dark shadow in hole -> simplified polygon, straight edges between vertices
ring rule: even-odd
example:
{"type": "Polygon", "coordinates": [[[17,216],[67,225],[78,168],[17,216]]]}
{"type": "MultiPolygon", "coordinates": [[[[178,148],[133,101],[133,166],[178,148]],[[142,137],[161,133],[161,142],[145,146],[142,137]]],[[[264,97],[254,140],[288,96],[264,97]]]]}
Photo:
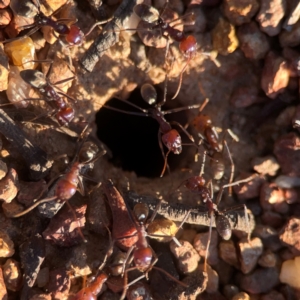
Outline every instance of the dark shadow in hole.
{"type": "MultiPolygon", "coordinates": [[[[156,120],[150,117],[145,117],[132,115],[114,111],[103,107],[96,115],[96,121],[98,129],[97,134],[99,139],[107,145],[112,152],[113,157],[111,161],[114,165],[121,168],[126,171],[134,171],[139,176],[147,177],[151,178],[159,176],[163,168],[164,163],[158,141],[158,136],[159,126],[156,120]]],[[[128,101],[146,109],[150,107],[142,98],[140,92],[140,88],[136,88],[131,94],[128,101]]],[[[115,98],[107,102],[106,105],[131,112],[138,112],[138,110],[115,98]]],[[[170,154],[168,160],[171,171],[180,165],[180,162],[185,155],[185,147],[183,147],[183,152],[179,155],[170,154]]],[[[184,125],[186,121],[186,112],[171,114],[166,116],[167,121],[176,121],[184,125]]],[[[179,131],[182,137],[184,143],[189,142],[185,139],[184,134],[179,131]]],[[[161,93],[158,89],[158,100],[162,99],[161,93]]],[[[162,110],[170,109],[169,105],[164,105],[162,110]]],[[[169,173],[166,170],[166,175],[169,173]]],[[[167,152],[165,147],[165,153],[167,152]]]]}

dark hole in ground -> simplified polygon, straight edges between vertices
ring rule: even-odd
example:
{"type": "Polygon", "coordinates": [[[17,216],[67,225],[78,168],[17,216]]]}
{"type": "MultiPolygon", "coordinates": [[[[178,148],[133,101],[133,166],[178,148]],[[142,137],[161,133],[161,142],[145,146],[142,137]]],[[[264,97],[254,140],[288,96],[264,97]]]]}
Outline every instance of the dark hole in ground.
{"type": "MultiPolygon", "coordinates": [[[[158,135],[159,127],[157,121],[149,117],[131,115],[114,111],[103,107],[96,115],[96,121],[98,129],[97,134],[100,140],[105,143],[112,152],[112,156],[111,162],[116,166],[128,171],[134,171],[139,176],[154,178],[160,176],[164,163],[158,140],[158,135]]],[[[136,88],[131,94],[128,100],[129,101],[141,107],[146,109],[150,107],[142,98],[140,92],[140,88],[136,88]]],[[[115,98],[109,100],[106,105],[131,112],[138,112],[138,110],[115,98]]],[[[171,171],[180,166],[180,163],[185,156],[186,147],[183,147],[183,152],[179,155],[170,154],[168,160],[171,171]]],[[[171,114],[166,116],[167,121],[176,121],[184,125],[186,121],[186,112],[171,114]]],[[[184,143],[188,142],[185,138],[183,133],[180,132],[184,143]]],[[[164,105],[163,110],[171,109],[168,105],[164,105]]],[[[157,91],[159,101],[161,98],[161,92],[157,91]]],[[[179,104],[172,101],[172,105],[179,104]]],[[[166,152],[166,148],[163,150],[166,152]]]]}

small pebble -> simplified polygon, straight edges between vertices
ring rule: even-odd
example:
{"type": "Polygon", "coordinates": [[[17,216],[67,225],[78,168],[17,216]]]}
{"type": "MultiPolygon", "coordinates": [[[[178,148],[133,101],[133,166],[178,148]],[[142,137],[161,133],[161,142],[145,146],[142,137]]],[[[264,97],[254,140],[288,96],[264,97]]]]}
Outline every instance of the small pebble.
{"type": "MultiPolygon", "coordinates": [[[[234,191],[236,194],[239,200],[241,201],[257,197],[259,196],[261,186],[265,180],[264,176],[260,176],[256,175],[251,181],[244,183],[242,183],[233,187],[234,191]]],[[[250,174],[243,174],[243,176],[240,176],[237,180],[245,179],[246,178],[250,176],[250,174]]]]}
{"type": "Polygon", "coordinates": [[[2,180],[6,175],[8,170],[7,167],[6,163],[4,163],[1,159],[0,162],[0,180],[2,180]]]}
{"type": "Polygon", "coordinates": [[[230,284],[226,284],[228,285],[225,285],[223,289],[223,293],[227,300],[228,299],[232,299],[235,295],[239,293],[239,288],[237,286],[230,284]]]}
{"type": "Polygon", "coordinates": [[[269,249],[274,252],[278,251],[281,247],[282,249],[282,243],[280,242],[277,230],[267,225],[265,225],[257,224],[253,232],[253,236],[260,237],[258,238],[262,239],[264,245],[269,249]]]}
{"type": "Polygon", "coordinates": [[[49,278],[50,279],[46,289],[50,293],[54,300],[55,299],[64,299],[68,297],[71,284],[70,276],[69,275],[67,270],[63,268],[62,268],[50,271],[49,278]]]}
{"type": "Polygon", "coordinates": [[[3,257],[9,257],[13,256],[15,252],[14,248],[14,244],[12,240],[10,238],[4,231],[0,230],[0,258],[3,257]]]}
{"type": "Polygon", "coordinates": [[[13,169],[11,168],[8,172],[6,176],[0,181],[0,200],[4,201],[7,203],[11,202],[16,196],[19,190],[19,185],[17,172],[13,169]]]}
{"type": "Polygon", "coordinates": [[[277,94],[283,93],[285,89],[288,85],[289,79],[289,73],[287,61],[282,57],[278,55],[271,51],[265,56],[264,65],[261,76],[261,87],[269,98],[274,99],[279,95],[277,94]]]}
{"type": "Polygon", "coordinates": [[[300,255],[300,218],[294,217],[290,217],[285,226],[281,229],[279,237],[282,244],[287,245],[291,251],[293,253],[296,255],[300,255]]]}
{"type": "Polygon", "coordinates": [[[240,288],[249,293],[258,294],[263,293],[267,293],[279,283],[279,274],[276,268],[257,268],[251,274],[243,275],[240,276],[240,288]]]}
{"type": "Polygon", "coordinates": [[[300,275],[300,256],[296,257],[295,258],[295,259],[284,261],[281,268],[280,277],[279,275],[280,282],[285,283],[295,288],[300,289],[300,279],[299,281],[300,275]]]}
{"type": "Polygon", "coordinates": [[[232,24],[237,25],[241,25],[245,23],[249,23],[250,22],[252,17],[255,15],[259,8],[259,4],[258,1],[254,0],[226,0],[224,1],[223,2],[223,6],[222,6],[224,14],[232,24]]]}
{"type": "Polygon", "coordinates": [[[245,292],[241,292],[237,294],[233,297],[232,298],[231,300],[250,300],[250,296],[246,293],[245,292]]]}
{"type": "Polygon", "coordinates": [[[0,3],[0,9],[2,9],[6,7],[10,4],[10,0],[1,0],[0,3]]]}
{"type": "Polygon", "coordinates": [[[265,0],[261,2],[261,4],[260,9],[255,19],[259,22],[261,30],[266,33],[270,36],[273,36],[278,35],[281,29],[280,22],[284,16],[285,15],[286,7],[286,1],[284,0],[265,0]]]}
{"type": "Polygon", "coordinates": [[[9,24],[11,22],[12,16],[11,10],[7,9],[1,9],[0,12],[0,26],[5,26],[9,24]]]}
{"type": "Polygon", "coordinates": [[[285,300],[284,296],[280,293],[275,290],[272,290],[272,291],[264,295],[261,295],[260,300],[285,300]]]}
{"type": "Polygon", "coordinates": [[[231,240],[228,241],[221,241],[219,245],[219,252],[220,256],[222,259],[223,260],[230,265],[235,267],[235,268],[239,269],[239,264],[236,248],[233,241],[231,240]]]}
{"type": "Polygon", "coordinates": [[[0,44],[0,91],[2,91],[6,90],[8,85],[9,68],[9,63],[7,55],[5,54],[3,44],[0,44]]]}
{"type": "Polygon", "coordinates": [[[249,242],[245,239],[240,240],[238,243],[239,251],[240,255],[241,271],[245,274],[247,274],[251,272],[255,267],[259,258],[263,251],[263,244],[260,238],[254,238],[249,241],[249,242]]]}
{"type": "Polygon", "coordinates": [[[40,270],[38,274],[37,279],[36,279],[38,287],[43,288],[41,287],[45,287],[48,284],[49,280],[49,268],[47,267],[45,267],[41,269],[40,270]]]}
{"type": "Polygon", "coordinates": [[[190,273],[196,270],[197,267],[200,260],[200,256],[197,252],[189,242],[183,240],[179,240],[181,246],[178,246],[173,240],[170,244],[170,249],[173,254],[176,258],[178,262],[178,266],[181,272],[185,274],[190,273]]]}
{"type": "MultiPolygon", "coordinates": [[[[218,291],[219,285],[219,277],[217,272],[208,265],[207,266],[207,271],[208,279],[207,286],[205,291],[208,293],[214,293],[218,291]]],[[[202,271],[204,270],[204,265],[202,264],[200,264],[198,268],[202,271]]]]}
{"type": "Polygon", "coordinates": [[[278,228],[282,226],[284,221],[283,217],[278,213],[277,212],[269,211],[265,211],[261,216],[261,220],[263,224],[266,224],[275,228],[278,228]]]}
{"type": "Polygon", "coordinates": [[[288,66],[290,77],[299,77],[300,75],[300,55],[299,51],[297,51],[291,48],[287,47],[285,47],[282,52],[283,56],[287,61],[288,62],[288,66]]]}
{"type": "Polygon", "coordinates": [[[8,298],[6,286],[4,281],[2,269],[0,267],[0,299],[5,300],[9,299],[8,298]]]}
{"type": "Polygon", "coordinates": [[[149,300],[153,299],[151,293],[151,291],[149,285],[144,282],[139,281],[139,282],[136,283],[130,286],[127,291],[126,294],[128,300],[149,300]]]}
{"type": "Polygon", "coordinates": [[[288,12],[286,15],[285,20],[282,27],[288,31],[289,31],[293,28],[292,24],[293,25],[299,20],[300,16],[300,2],[297,0],[291,0],[293,1],[288,1],[288,12]]]}
{"type": "Polygon", "coordinates": [[[280,167],[274,156],[268,155],[269,156],[261,157],[255,157],[251,162],[251,164],[254,170],[260,174],[266,175],[275,176],[280,167]]]}
{"type": "Polygon", "coordinates": [[[300,138],[294,131],[289,133],[281,136],[277,139],[275,143],[273,152],[276,157],[278,162],[280,165],[282,174],[287,175],[293,177],[300,177],[300,150],[299,152],[300,144],[300,138]]]}
{"type": "Polygon", "coordinates": [[[298,20],[298,22],[292,27],[290,31],[284,31],[286,30],[281,31],[280,35],[279,36],[279,40],[281,47],[294,47],[299,45],[300,43],[300,20],[298,20]]]}
{"type": "Polygon", "coordinates": [[[284,191],[280,188],[274,183],[265,182],[262,186],[261,188],[260,195],[260,203],[262,207],[265,211],[272,210],[275,203],[284,201],[284,191]]]}
{"type": "Polygon", "coordinates": [[[38,294],[34,295],[32,297],[31,296],[29,300],[51,300],[53,299],[50,294],[38,294]]]}
{"type": "Polygon", "coordinates": [[[292,177],[284,175],[279,175],[275,180],[274,182],[278,187],[283,188],[287,188],[285,189],[296,187],[300,187],[300,178],[298,177],[292,177]]]}
{"type": "Polygon", "coordinates": [[[267,53],[270,49],[270,45],[266,35],[260,31],[258,26],[256,22],[253,21],[249,23],[244,24],[237,29],[237,36],[239,40],[240,44],[240,48],[243,52],[246,58],[252,59],[254,60],[263,59],[267,53]]]}
{"type": "Polygon", "coordinates": [[[276,265],[278,260],[277,261],[277,256],[272,252],[268,249],[264,251],[258,261],[258,264],[262,267],[268,268],[277,266],[276,265]]]}
{"type": "Polygon", "coordinates": [[[237,39],[236,34],[234,26],[224,19],[220,18],[216,26],[215,27],[212,31],[212,37],[213,49],[215,50],[222,55],[227,55],[235,51],[237,48],[239,44],[238,37],[237,39]]]}
{"type": "MultiPolygon", "coordinates": [[[[217,264],[219,259],[218,256],[218,251],[217,247],[218,243],[218,235],[217,231],[213,228],[212,232],[210,245],[208,250],[208,254],[207,263],[210,265],[215,265],[217,264]]],[[[208,238],[209,233],[207,232],[205,233],[200,233],[196,235],[193,244],[194,247],[198,252],[201,257],[205,257],[206,250],[208,238]]]]}
{"type": "Polygon", "coordinates": [[[23,278],[21,270],[20,263],[13,259],[8,259],[4,265],[2,267],[3,275],[6,286],[8,290],[14,291],[14,292],[19,290],[22,286],[22,280],[23,278]]]}
{"type": "Polygon", "coordinates": [[[85,215],[87,204],[77,208],[71,208],[75,210],[73,212],[69,206],[65,205],[51,220],[48,226],[44,232],[43,231],[43,236],[45,240],[51,240],[53,243],[62,247],[69,247],[77,244],[83,242],[83,238],[81,234],[80,228],[83,228],[86,220],[85,215]],[[77,219],[74,219],[74,212],[77,219]]]}

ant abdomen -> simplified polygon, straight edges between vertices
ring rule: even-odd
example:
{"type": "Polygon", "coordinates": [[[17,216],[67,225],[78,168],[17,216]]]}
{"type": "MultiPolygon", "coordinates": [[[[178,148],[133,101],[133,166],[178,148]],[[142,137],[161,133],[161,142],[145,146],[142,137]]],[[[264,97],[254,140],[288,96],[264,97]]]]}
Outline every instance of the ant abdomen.
{"type": "Polygon", "coordinates": [[[205,180],[202,176],[194,176],[185,181],[184,186],[189,190],[193,192],[194,192],[198,193],[200,189],[204,188],[205,186],[206,181],[205,180]]]}
{"type": "Polygon", "coordinates": [[[197,42],[195,38],[193,36],[189,35],[181,42],[180,41],[179,48],[181,52],[182,52],[185,57],[190,58],[188,57],[193,57],[197,51],[197,42]]]}
{"type": "Polygon", "coordinates": [[[224,175],[225,171],[225,167],[224,160],[221,152],[215,152],[213,155],[212,159],[210,161],[210,166],[212,170],[212,174],[213,174],[215,180],[220,180],[224,175]]]}
{"type": "Polygon", "coordinates": [[[68,124],[74,119],[75,113],[74,109],[70,107],[66,107],[66,108],[59,110],[56,116],[57,119],[60,124],[60,125],[64,125],[68,124]]]}
{"type": "Polygon", "coordinates": [[[147,270],[151,264],[152,259],[153,255],[152,251],[150,247],[145,247],[135,249],[133,255],[135,264],[138,270],[142,271],[142,272],[147,270]]]}
{"type": "Polygon", "coordinates": [[[143,223],[144,223],[146,219],[147,219],[149,214],[149,210],[148,205],[147,205],[144,203],[139,203],[135,205],[133,211],[135,217],[138,222],[143,223]]]}
{"type": "Polygon", "coordinates": [[[232,234],[232,230],[228,219],[227,217],[221,214],[217,214],[216,219],[216,227],[217,231],[221,237],[225,240],[229,240],[230,239],[232,234]]]}
{"type": "Polygon", "coordinates": [[[71,198],[76,192],[76,186],[67,180],[65,179],[61,179],[58,183],[56,189],[56,194],[57,198],[61,200],[61,201],[65,201],[71,198]]]}
{"type": "Polygon", "coordinates": [[[65,37],[65,40],[71,45],[79,45],[83,43],[85,38],[84,34],[77,25],[72,25],[68,31],[68,32],[65,37]]]}

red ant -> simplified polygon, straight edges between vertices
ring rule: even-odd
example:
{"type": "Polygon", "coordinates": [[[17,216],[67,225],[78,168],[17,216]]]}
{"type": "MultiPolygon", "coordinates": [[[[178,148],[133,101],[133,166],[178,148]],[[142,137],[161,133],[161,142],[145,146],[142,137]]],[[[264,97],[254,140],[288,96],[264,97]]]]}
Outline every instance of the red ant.
{"type": "Polygon", "coordinates": [[[159,132],[161,135],[161,140],[159,137],[159,144],[164,160],[164,166],[160,177],[163,176],[167,166],[167,158],[170,152],[172,152],[175,154],[180,154],[182,151],[182,144],[181,137],[179,133],[176,129],[172,128],[171,123],[178,126],[187,136],[194,144],[194,139],[183,127],[180,123],[174,121],[169,123],[164,117],[164,115],[191,109],[198,108],[199,104],[192,105],[185,107],[177,108],[165,111],[161,111],[161,107],[165,102],[165,98],[161,103],[157,103],[157,94],[155,88],[150,84],[144,84],[141,88],[141,95],[144,100],[150,105],[156,104],[154,106],[148,109],[144,109],[132,103],[125,100],[119,99],[122,101],[141,111],[141,113],[137,112],[130,112],[109,106],[103,105],[103,107],[119,112],[140,116],[152,117],[158,122],[159,126],[159,132]],[[168,151],[165,155],[163,147],[163,143],[168,150],[168,151]]]}
{"type": "MultiPolygon", "coordinates": [[[[228,219],[226,215],[224,214],[226,211],[240,208],[240,206],[232,207],[228,209],[221,211],[217,208],[221,200],[223,192],[225,188],[234,186],[243,183],[247,182],[253,179],[254,175],[244,179],[224,185],[220,189],[218,193],[217,198],[215,204],[213,201],[213,192],[212,183],[210,180],[206,185],[206,181],[203,176],[203,172],[206,152],[203,159],[201,171],[199,176],[194,176],[184,181],[183,184],[188,190],[201,196],[202,201],[206,204],[208,210],[208,214],[210,219],[209,234],[206,249],[204,267],[204,271],[207,272],[207,260],[209,247],[211,238],[212,228],[214,217],[217,231],[221,237],[225,240],[229,240],[232,234],[232,230],[228,219]],[[210,189],[208,188],[210,185],[210,189]]],[[[245,212],[245,217],[247,215],[246,206],[242,205],[245,212]]],[[[249,229],[249,221],[247,217],[246,218],[247,224],[249,229]]],[[[248,233],[248,239],[250,238],[248,233]]]]}
{"type": "MultiPolygon", "coordinates": [[[[71,165],[67,170],[65,174],[56,182],[55,187],[54,196],[52,197],[42,199],[34,203],[33,205],[21,212],[10,216],[12,218],[17,218],[23,216],[32,210],[39,205],[43,203],[49,202],[55,200],[61,202],[66,203],[70,206],[68,202],[76,192],[78,190],[84,196],[84,189],[83,185],[81,172],[84,167],[88,164],[95,162],[99,157],[103,156],[106,152],[105,150],[98,152],[98,148],[95,144],[88,142],[84,142],[74,160],[71,165]],[[85,145],[88,144],[88,146],[85,145]]],[[[47,185],[51,185],[56,178],[50,181],[51,182],[47,185]]],[[[81,237],[85,240],[81,231],[80,232],[81,237]]],[[[76,220],[76,215],[72,209],[75,218],[76,220]]]]}
{"type": "Polygon", "coordinates": [[[94,281],[87,287],[81,289],[75,296],[70,299],[74,300],[97,300],[97,295],[101,292],[103,285],[107,280],[109,276],[102,272],[98,275],[96,277],[94,281]]]}
{"type": "Polygon", "coordinates": [[[149,30],[154,30],[159,29],[161,33],[161,36],[167,39],[166,53],[165,57],[166,57],[169,49],[169,37],[179,43],[179,48],[181,52],[187,60],[186,64],[181,71],[180,76],[179,84],[176,92],[172,99],[176,98],[179,92],[181,86],[182,80],[182,76],[191,60],[195,56],[197,49],[197,42],[194,36],[190,35],[186,36],[183,32],[169,25],[179,20],[177,19],[170,22],[166,22],[162,17],[166,9],[168,2],[166,2],[161,14],[154,7],[144,4],[139,4],[134,7],[134,11],[142,20],[150,25],[149,30]]]}
{"type": "MultiPolygon", "coordinates": [[[[40,99],[38,98],[28,99],[25,100],[45,100],[50,105],[57,111],[56,116],[57,121],[61,126],[69,124],[74,118],[75,113],[73,108],[63,99],[61,95],[65,96],[70,99],[75,100],[62,92],[57,92],[54,88],[52,84],[47,80],[49,72],[50,74],[51,67],[50,67],[46,76],[41,72],[37,70],[24,70],[20,71],[20,75],[23,80],[28,84],[38,91],[38,93],[43,97],[40,99]]],[[[71,77],[60,81],[54,84],[59,84],[73,79],[75,77],[71,77]]]]}
{"type": "MultiPolygon", "coordinates": [[[[51,17],[52,15],[48,17],[41,12],[39,0],[34,0],[34,4],[27,1],[26,9],[22,10],[17,10],[17,12],[20,16],[27,17],[34,17],[35,20],[33,24],[27,25],[21,27],[22,30],[32,28],[25,36],[30,36],[44,26],[48,26],[52,28],[54,32],[65,37],[65,39],[69,46],[80,45],[84,42],[86,36],[90,34],[93,29],[97,26],[108,22],[108,20],[98,22],[93,25],[86,35],[84,34],[79,27],[73,24],[69,26],[61,22],[69,22],[74,23],[74,20],[70,19],[63,19],[55,20],[51,17]]],[[[8,42],[16,39],[11,39],[4,42],[8,42]]],[[[54,12],[57,13],[58,11],[54,12]]]]}
{"type": "Polygon", "coordinates": [[[142,203],[136,204],[133,210],[133,214],[132,216],[130,210],[126,210],[126,214],[125,213],[123,205],[126,205],[122,197],[111,181],[106,181],[103,185],[105,193],[109,201],[113,215],[113,238],[122,243],[128,239],[131,245],[128,250],[129,243],[126,243],[126,247],[128,251],[124,260],[122,272],[123,274],[125,269],[125,281],[126,282],[121,299],[124,299],[128,286],[147,276],[148,272],[153,268],[154,268],[164,273],[178,283],[185,286],[185,285],[163,270],[154,266],[158,259],[147,240],[147,236],[158,237],[155,235],[151,235],[147,233],[148,224],[152,222],[155,217],[158,207],[148,221],[149,210],[148,206],[142,203]],[[145,274],[140,277],[129,284],[127,284],[127,272],[137,269],[145,274]],[[124,228],[128,228],[131,227],[132,235],[121,236],[120,230],[123,234],[124,228]],[[124,268],[133,261],[135,266],[131,268],[124,268]],[[114,202],[118,198],[118,203],[114,202]],[[128,219],[123,218],[126,215],[128,219]]]}

